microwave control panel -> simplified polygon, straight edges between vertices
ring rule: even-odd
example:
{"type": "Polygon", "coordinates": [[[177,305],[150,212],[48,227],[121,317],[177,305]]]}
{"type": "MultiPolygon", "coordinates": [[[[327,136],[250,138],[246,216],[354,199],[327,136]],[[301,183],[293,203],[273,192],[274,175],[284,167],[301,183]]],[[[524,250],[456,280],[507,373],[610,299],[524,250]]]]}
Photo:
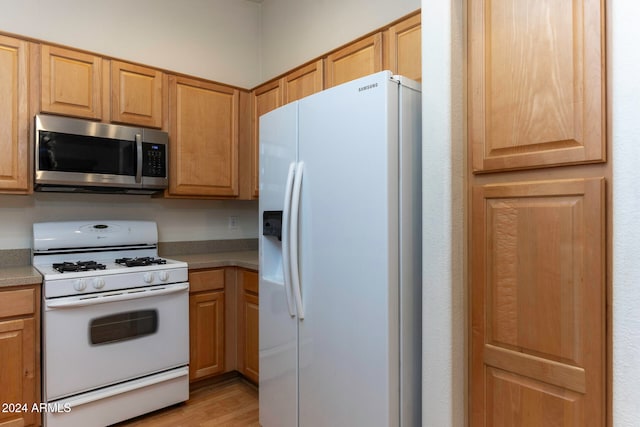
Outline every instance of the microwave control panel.
{"type": "Polygon", "coordinates": [[[160,144],[143,142],[143,166],[142,175],[148,177],[158,177],[163,178],[167,176],[167,163],[166,144],[160,144]]]}

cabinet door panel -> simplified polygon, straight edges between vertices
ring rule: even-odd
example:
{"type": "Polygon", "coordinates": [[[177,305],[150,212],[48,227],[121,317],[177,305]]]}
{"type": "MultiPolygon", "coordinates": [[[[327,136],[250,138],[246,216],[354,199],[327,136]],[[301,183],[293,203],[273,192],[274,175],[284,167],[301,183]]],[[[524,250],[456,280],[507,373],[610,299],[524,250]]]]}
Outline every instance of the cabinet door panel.
{"type": "Polygon", "coordinates": [[[28,408],[27,412],[19,412],[13,411],[0,413],[0,425],[30,425],[36,421],[36,412],[31,412],[31,406],[37,402],[35,398],[36,394],[36,350],[35,325],[33,317],[18,320],[0,321],[0,378],[2,378],[2,388],[0,392],[0,402],[5,403],[27,404],[28,408]]]}
{"type": "Polygon", "coordinates": [[[244,315],[244,351],[243,355],[244,359],[244,370],[243,374],[256,383],[258,383],[259,377],[259,313],[258,296],[248,293],[243,294],[244,307],[243,311],[244,315]]]}
{"type": "Polygon", "coordinates": [[[469,3],[469,123],[469,138],[474,172],[528,168],[567,164],[605,161],[605,130],[603,1],[597,0],[516,2],[508,0],[474,0],[469,3]]]}
{"type": "Polygon", "coordinates": [[[171,113],[170,126],[170,195],[197,196],[234,196],[238,194],[238,137],[237,122],[239,91],[229,87],[193,79],[169,76],[171,113]]]}
{"type": "Polygon", "coordinates": [[[0,36],[0,154],[0,192],[11,192],[26,193],[30,190],[29,167],[29,124],[30,120],[28,109],[28,43],[17,39],[0,36]]]}
{"type": "Polygon", "coordinates": [[[295,70],[284,77],[284,104],[289,103],[318,92],[323,89],[323,60],[319,60],[313,63],[295,70]]]}
{"type": "Polygon", "coordinates": [[[378,33],[351,44],[327,56],[325,66],[326,77],[325,82],[327,88],[335,86],[382,70],[383,61],[382,58],[382,33],[378,33]]]}
{"type": "Polygon", "coordinates": [[[41,45],[41,111],[93,119],[102,119],[102,58],[92,55],[76,51],[45,45],[41,45]]]}
{"type": "Polygon", "coordinates": [[[190,368],[190,380],[195,380],[224,372],[224,291],[196,293],[190,296],[190,368]]]}
{"type": "Polygon", "coordinates": [[[551,425],[604,425],[605,387],[605,247],[604,178],[592,178],[538,182],[495,184],[474,187],[472,210],[472,274],[471,297],[472,315],[471,374],[472,425],[536,425],[529,422],[545,416],[554,421],[551,425]],[[508,424],[492,424],[492,417],[502,420],[508,424]],[[558,419],[553,413],[564,415],[558,419]],[[507,420],[521,420],[511,424],[507,420]]]}
{"type": "Polygon", "coordinates": [[[384,43],[385,64],[385,68],[390,70],[395,74],[401,75],[417,81],[421,81],[421,15],[417,14],[398,23],[392,26],[386,31],[384,43]]]}
{"type": "Polygon", "coordinates": [[[113,60],[111,64],[111,121],[156,128],[162,128],[163,84],[163,73],[158,70],[113,60]]]}

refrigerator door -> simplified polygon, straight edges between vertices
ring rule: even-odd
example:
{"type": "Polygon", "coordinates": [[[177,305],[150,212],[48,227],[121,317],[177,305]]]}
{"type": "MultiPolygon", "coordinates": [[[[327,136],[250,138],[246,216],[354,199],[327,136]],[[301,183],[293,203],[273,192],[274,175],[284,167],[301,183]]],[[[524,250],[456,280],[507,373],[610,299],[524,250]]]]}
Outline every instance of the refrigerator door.
{"type": "Polygon", "coordinates": [[[298,330],[293,301],[283,265],[283,251],[286,247],[274,231],[274,225],[269,223],[265,229],[264,212],[270,212],[273,218],[277,217],[277,212],[281,211],[284,217],[287,212],[285,204],[287,182],[291,181],[289,172],[295,165],[297,154],[297,103],[292,103],[260,117],[260,159],[259,242],[259,371],[259,420],[262,427],[294,427],[298,425],[297,354],[297,340],[298,330]]]}
{"type": "MultiPolygon", "coordinates": [[[[399,426],[399,387],[398,239],[398,83],[390,81],[390,72],[382,72],[325,91],[299,101],[299,161],[304,163],[299,227],[301,288],[305,318],[299,321],[299,359],[300,427],[348,426],[399,426]]],[[[269,391],[261,388],[261,396],[269,391]]]]}

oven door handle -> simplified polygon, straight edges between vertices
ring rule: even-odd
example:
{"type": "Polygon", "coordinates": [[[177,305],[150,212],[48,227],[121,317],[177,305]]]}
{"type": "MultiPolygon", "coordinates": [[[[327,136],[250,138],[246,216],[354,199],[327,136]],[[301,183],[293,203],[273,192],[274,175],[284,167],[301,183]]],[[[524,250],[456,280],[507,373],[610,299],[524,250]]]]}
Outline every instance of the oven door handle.
{"type": "Polygon", "coordinates": [[[61,400],[58,403],[62,405],[67,403],[72,408],[98,401],[139,389],[179,378],[188,376],[188,367],[182,367],[182,368],[149,377],[131,381],[104,390],[100,390],[76,397],[61,400]]]}
{"type": "Polygon", "coordinates": [[[182,283],[168,286],[162,286],[140,289],[133,289],[128,291],[115,293],[97,294],[91,297],[82,297],[81,299],[45,301],[46,309],[58,309],[81,307],[113,302],[132,300],[182,292],[189,289],[189,283],[182,283]]]}

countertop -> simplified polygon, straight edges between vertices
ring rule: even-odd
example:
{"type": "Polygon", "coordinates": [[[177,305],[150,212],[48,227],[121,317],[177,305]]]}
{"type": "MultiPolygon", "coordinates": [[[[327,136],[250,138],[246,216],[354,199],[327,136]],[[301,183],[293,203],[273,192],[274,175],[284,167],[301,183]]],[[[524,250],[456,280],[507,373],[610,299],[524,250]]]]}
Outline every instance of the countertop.
{"type": "MultiPolygon", "coordinates": [[[[205,253],[182,255],[177,254],[169,255],[161,255],[165,257],[187,262],[190,269],[196,269],[232,266],[241,267],[254,270],[258,270],[258,251],[254,250],[247,251],[237,251],[227,252],[205,253]]],[[[0,288],[12,286],[42,284],[42,276],[31,265],[26,266],[16,266],[0,268],[0,288]]]]}
{"type": "Polygon", "coordinates": [[[232,266],[241,267],[254,270],[258,270],[259,261],[258,260],[258,251],[252,250],[250,251],[220,252],[212,253],[206,253],[182,255],[177,254],[173,255],[166,255],[166,258],[187,262],[190,269],[214,268],[232,266]]]}
{"type": "Polygon", "coordinates": [[[17,266],[0,268],[0,288],[12,286],[42,284],[42,277],[36,269],[29,265],[25,266],[17,266]]]}

